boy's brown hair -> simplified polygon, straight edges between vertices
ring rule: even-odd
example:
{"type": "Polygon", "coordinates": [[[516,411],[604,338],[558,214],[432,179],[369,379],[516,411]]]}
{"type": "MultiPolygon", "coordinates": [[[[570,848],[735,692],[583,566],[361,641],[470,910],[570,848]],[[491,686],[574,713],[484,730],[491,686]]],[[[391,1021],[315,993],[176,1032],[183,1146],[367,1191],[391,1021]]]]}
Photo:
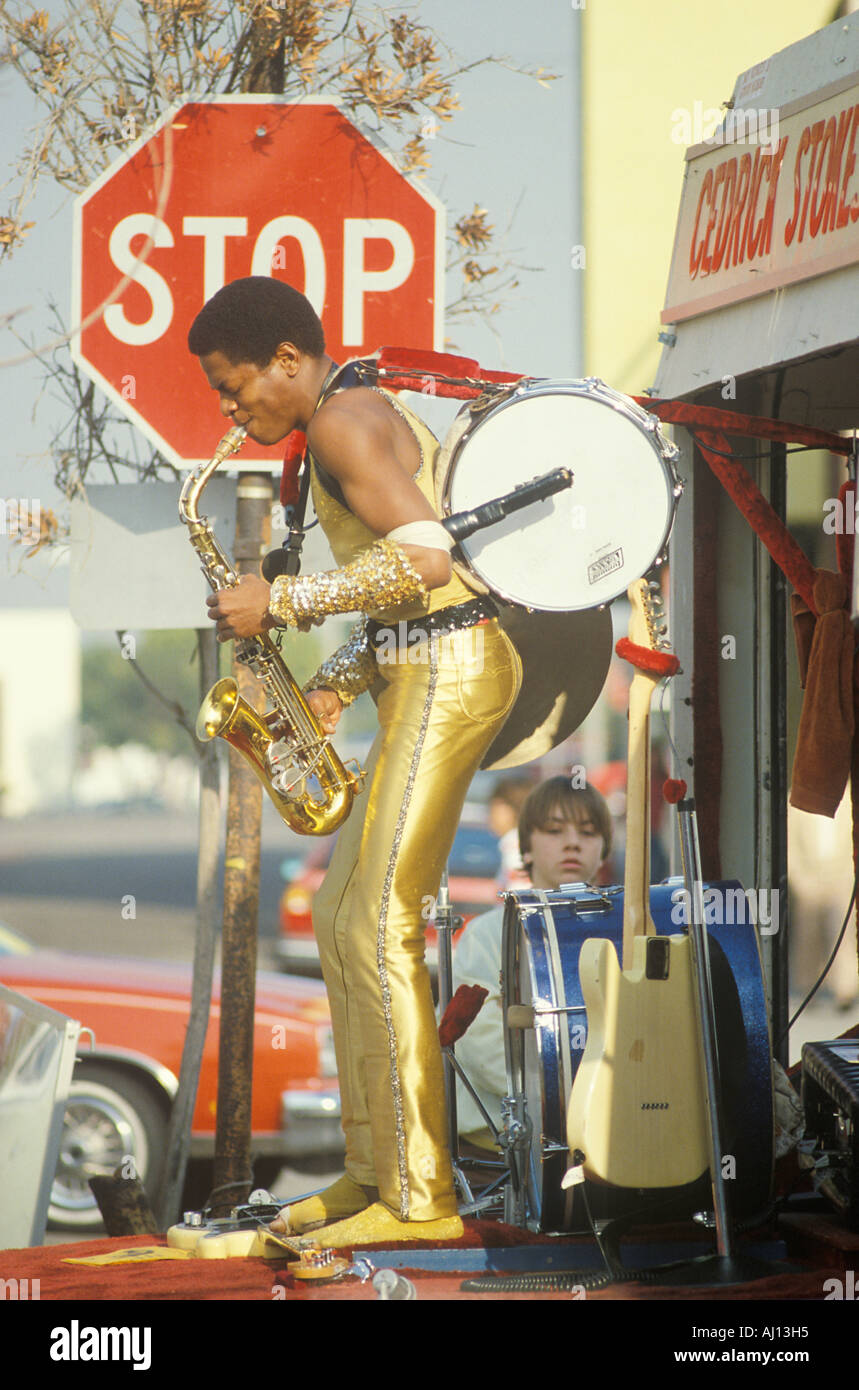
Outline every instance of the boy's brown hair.
{"type": "Polygon", "coordinates": [[[603,840],[602,859],[606,859],[611,851],[613,833],[611,817],[607,804],[599,791],[590,784],[575,788],[567,777],[557,776],[538,785],[529,795],[522,809],[519,821],[519,844],[523,861],[530,850],[532,833],[536,829],[546,829],[553,815],[581,824],[587,821],[593,825],[603,840]]]}

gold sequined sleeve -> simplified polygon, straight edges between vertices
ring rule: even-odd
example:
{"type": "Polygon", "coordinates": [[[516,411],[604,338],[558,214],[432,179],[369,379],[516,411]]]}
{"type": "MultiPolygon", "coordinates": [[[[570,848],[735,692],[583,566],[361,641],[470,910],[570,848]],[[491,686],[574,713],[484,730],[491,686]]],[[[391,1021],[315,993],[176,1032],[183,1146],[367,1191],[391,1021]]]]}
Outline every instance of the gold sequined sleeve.
{"type": "Polygon", "coordinates": [[[425,603],[428,595],[423,582],[398,542],[382,539],[371,545],[350,563],[336,570],[302,576],[280,576],[272,583],[269,610],[279,624],[307,631],[311,624],[333,614],[371,611],[419,599],[425,603]]]}
{"type": "Polygon", "coordinates": [[[322,663],[314,675],[303,687],[304,694],[319,689],[329,689],[337,693],[344,707],[352,704],[357,697],[372,686],[378,674],[374,652],[369,643],[366,631],[366,622],[363,618],[354,628],[346,642],[322,663]]]}

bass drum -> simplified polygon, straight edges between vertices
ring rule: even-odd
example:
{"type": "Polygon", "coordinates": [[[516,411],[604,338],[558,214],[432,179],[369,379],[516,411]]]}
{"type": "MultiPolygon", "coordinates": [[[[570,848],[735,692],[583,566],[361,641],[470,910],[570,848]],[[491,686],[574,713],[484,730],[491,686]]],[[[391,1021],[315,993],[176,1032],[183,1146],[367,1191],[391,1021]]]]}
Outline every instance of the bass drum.
{"type": "Polygon", "coordinates": [[[459,543],[463,579],[474,587],[487,589],[499,600],[542,612],[577,612],[610,603],[652,567],[666,548],[681,487],[673,467],[678,450],[662,435],[658,419],[597,379],[529,381],[470,404],[460,412],[446,440],[437,471],[439,506],[443,516],[474,508],[560,466],[572,470],[572,486],[516,512],[459,543]]]}
{"type": "MultiPolygon", "coordinates": [[[[508,893],[504,920],[502,989],[508,1093],[515,1142],[508,1150],[511,1175],[507,1219],[540,1233],[591,1232],[584,1195],[593,1218],[639,1214],[644,1219],[680,1219],[713,1207],[709,1174],[681,1188],[633,1191],[588,1183],[563,1190],[561,1184],[569,1165],[567,1141],[567,1103],[587,1037],[587,1019],[578,976],[579,951],[587,937],[610,938],[621,957],[623,888],[598,889],[571,884],[554,893],[529,889],[508,893]]],[[[720,891],[718,901],[740,904],[728,923],[708,925],[721,1076],[723,1136],[727,1152],[735,1158],[735,1177],[727,1191],[733,1218],[749,1217],[765,1209],[770,1198],[774,1150],[773,1092],[768,1012],[757,933],[742,905],[747,902],[738,883],[705,884],[720,891]]],[[[651,888],[651,914],[659,935],[682,932],[678,893],[685,886],[679,877],[651,888]]]]}

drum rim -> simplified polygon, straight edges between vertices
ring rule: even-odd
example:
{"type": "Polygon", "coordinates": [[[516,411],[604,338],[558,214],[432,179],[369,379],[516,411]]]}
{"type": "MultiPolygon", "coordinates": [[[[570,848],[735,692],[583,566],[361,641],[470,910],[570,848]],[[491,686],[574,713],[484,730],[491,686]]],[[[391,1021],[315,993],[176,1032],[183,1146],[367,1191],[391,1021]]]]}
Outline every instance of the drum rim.
{"type": "MultiPolygon", "coordinates": [[[[546,917],[552,917],[552,899],[563,897],[544,889],[508,890],[504,922],[503,961],[503,1016],[512,1002],[521,1003],[523,963],[530,981],[532,1002],[539,991],[533,943],[523,908],[527,906],[540,923],[540,933],[546,952],[551,1009],[533,1032],[539,1070],[539,1115],[528,1112],[531,1130],[525,1162],[525,1187],[530,1207],[529,1227],[543,1233],[564,1231],[562,1212],[567,1200],[559,1184],[568,1165],[564,1144],[566,1136],[566,1103],[562,1073],[568,1069],[563,1031],[567,998],[561,971],[560,983],[553,959],[546,917]],[[557,1094],[553,1100],[546,1085],[553,1059],[557,1094]],[[547,1150],[544,1146],[546,1140],[555,1147],[547,1150]]],[[[514,1057],[513,1031],[505,1024],[508,1088],[511,1095],[520,1097],[529,1111],[524,1031],[517,1044],[518,1058],[514,1057]],[[516,1060],[521,1068],[521,1087],[514,1086],[516,1060]]]]}
{"type": "MultiPolygon", "coordinates": [[[[529,379],[521,383],[512,391],[505,391],[498,400],[470,421],[450,450],[441,495],[442,516],[452,515],[450,495],[456,462],[466,445],[489,419],[524,400],[543,396],[570,395],[595,400],[627,418],[651,445],[663,468],[668,505],[666,524],[660,541],[645,573],[662,560],[675,523],[679,496],[682,486],[674,464],[680,450],[662,435],[659,418],[647,412],[632,399],[615,390],[596,376],[578,379],[529,379]]],[[[616,590],[588,602],[551,605],[528,602],[504,589],[481,570],[468,549],[467,539],[459,545],[465,567],[497,598],[504,602],[533,611],[550,613],[581,612],[593,608],[603,608],[627,592],[627,580],[616,590]]]]}

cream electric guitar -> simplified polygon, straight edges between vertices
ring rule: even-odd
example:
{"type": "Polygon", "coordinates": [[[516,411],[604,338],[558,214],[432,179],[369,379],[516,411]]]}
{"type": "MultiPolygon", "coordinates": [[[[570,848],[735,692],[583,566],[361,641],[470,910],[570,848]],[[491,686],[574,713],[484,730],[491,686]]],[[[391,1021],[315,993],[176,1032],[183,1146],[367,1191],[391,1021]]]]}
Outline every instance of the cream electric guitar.
{"type": "MultiPolygon", "coordinates": [[[[636,667],[630,688],[627,791],[627,830],[621,967],[612,941],[588,938],[582,945],[579,962],[580,983],[587,1013],[588,1037],[568,1103],[568,1144],[576,1167],[594,1181],[629,1188],[663,1188],[680,1186],[698,1179],[708,1168],[707,1110],[702,1092],[703,1063],[696,1008],[694,964],[688,935],[658,936],[650,912],[650,708],[653,691],[663,675],[636,667]]],[[[656,654],[667,645],[656,630],[663,616],[645,580],[639,580],[627,590],[632,607],[629,641],[656,654]]]]}

